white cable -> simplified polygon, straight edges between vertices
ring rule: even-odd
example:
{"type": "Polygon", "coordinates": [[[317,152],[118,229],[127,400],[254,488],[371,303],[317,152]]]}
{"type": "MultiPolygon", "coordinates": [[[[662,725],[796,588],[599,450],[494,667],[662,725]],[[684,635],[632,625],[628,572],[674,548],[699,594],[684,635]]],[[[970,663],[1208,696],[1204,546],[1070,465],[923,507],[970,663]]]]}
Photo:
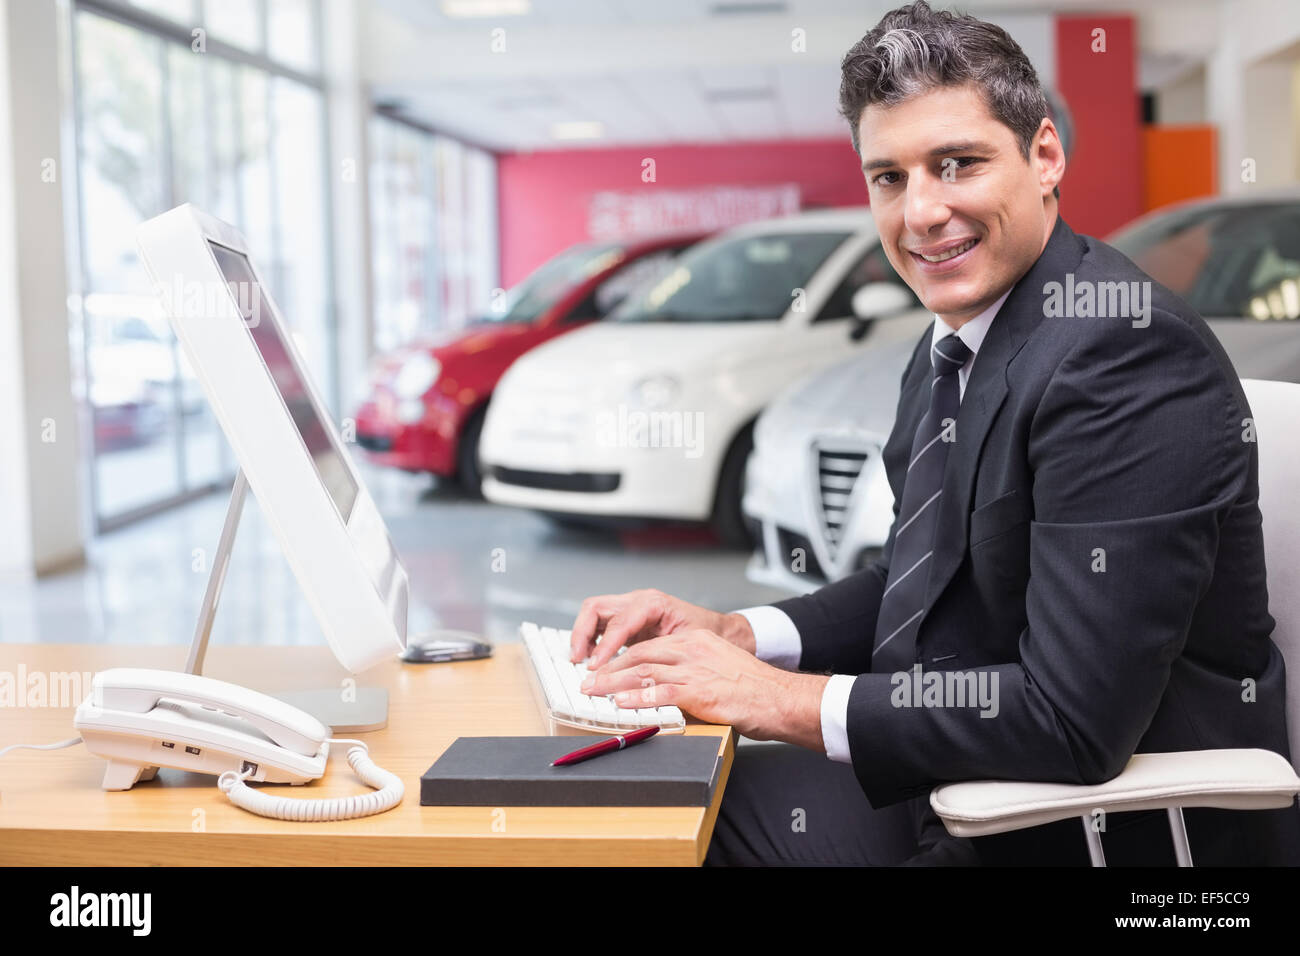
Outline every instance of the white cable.
{"type": "Polygon", "coordinates": [[[368,785],[375,788],[375,792],[343,798],[301,799],[280,797],[248,787],[244,782],[251,772],[228,771],[220,775],[217,786],[238,806],[258,815],[292,821],[326,821],[351,819],[383,812],[399,804],[404,796],[404,785],[400,778],[374,764],[364,743],[353,740],[331,739],[329,743],[351,743],[356,745],[347,750],[347,759],[354,772],[368,785]]]}
{"type": "Polygon", "coordinates": [[[19,749],[50,750],[63,749],[83,742],[81,737],[77,737],[58,742],[47,744],[16,744],[8,746],[0,750],[0,757],[11,751],[19,749]]]}

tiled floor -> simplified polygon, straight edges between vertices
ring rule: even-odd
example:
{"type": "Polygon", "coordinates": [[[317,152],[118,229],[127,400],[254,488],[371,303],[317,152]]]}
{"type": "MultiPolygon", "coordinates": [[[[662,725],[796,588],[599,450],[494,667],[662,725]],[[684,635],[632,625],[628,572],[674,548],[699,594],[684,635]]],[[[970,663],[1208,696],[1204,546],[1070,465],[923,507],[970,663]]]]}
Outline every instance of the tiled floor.
{"type": "MultiPolygon", "coordinates": [[[[435,627],[469,629],[496,641],[516,640],[520,620],[569,627],[584,596],[654,586],[698,604],[726,610],[777,600],[786,594],[746,581],[743,571],[747,555],[714,547],[699,532],[657,530],[633,534],[561,529],[536,514],[464,499],[453,489],[433,487],[430,479],[367,468],[363,477],[383,513],[411,578],[411,634],[435,627]]],[[[30,583],[0,582],[0,642],[100,642],[183,644],[190,642],[226,507],[225,496],[214,496],[102,536],[91,544],[85,568],[30,583]]],[[[245,644],[324,643],[324,638],[254,500],[250,496],[226,579],[212,642],[245,644]]]]}

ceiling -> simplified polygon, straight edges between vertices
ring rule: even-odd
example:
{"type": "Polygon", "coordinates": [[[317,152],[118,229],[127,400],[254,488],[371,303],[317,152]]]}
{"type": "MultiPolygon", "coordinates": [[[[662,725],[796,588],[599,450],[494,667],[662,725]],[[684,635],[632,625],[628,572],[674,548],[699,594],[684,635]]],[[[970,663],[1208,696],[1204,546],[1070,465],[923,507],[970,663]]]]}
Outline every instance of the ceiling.
{"type": "MultiPolygon", "coordinates": [[[[399,115],[497,151],[839,137],[847,130],[836,109],[840,58],[896,1],[860,0],[532,0],[527,15],[456,19],[442,13],[443,0],[382,0],[367,7],[362,64],[374,100],[399,115]]],[[[1004,26],[1026,48],[1046,80],[1054,76],[1054,52],[1050,14],[1104,10],[1137,14],[1140,38],[1163,37],[1165,43],[1142,42],[1142,75],[1168,76],[1203,58],[1218,15],[1218,0],[1155,0],[1108,3],[973,0],[963,6],[1004,26]]]]}

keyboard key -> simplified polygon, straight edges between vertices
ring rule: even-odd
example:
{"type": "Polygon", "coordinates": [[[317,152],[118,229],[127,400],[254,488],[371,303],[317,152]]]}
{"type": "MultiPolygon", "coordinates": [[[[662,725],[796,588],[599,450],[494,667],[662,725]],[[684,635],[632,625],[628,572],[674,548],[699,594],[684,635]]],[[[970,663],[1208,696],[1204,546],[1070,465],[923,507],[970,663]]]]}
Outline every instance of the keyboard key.
{"type": "Polygon", "coordinates": [[[580,686],[590,673],[584,661],[576,664],[569,661],[571,632],[550,628],[542,628],[530,622],[523,622],[519,628],[522,641],[552,717],[567,724],[613,735],[646,726],[660,726],[662,731],[677,732],[684,730],[685,720],[677,707],[648,708],[642,707],[620,708],[608,697],[592,697],[581,692],[580,686]]]}

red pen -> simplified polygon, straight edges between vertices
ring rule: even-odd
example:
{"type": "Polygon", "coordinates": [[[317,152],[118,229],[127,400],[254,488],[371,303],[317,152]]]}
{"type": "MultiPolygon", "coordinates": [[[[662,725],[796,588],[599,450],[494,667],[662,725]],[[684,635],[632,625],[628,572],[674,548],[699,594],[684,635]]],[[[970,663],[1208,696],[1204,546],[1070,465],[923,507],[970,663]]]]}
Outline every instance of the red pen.
{"type": "Polygon", "coordinates": [[[642,742],[657,734],[660,728],[656,725],[633,731],[625,735],[615,736],[562,756],[551,763],[551,767],[564,766],[587,760],[602,754],[621,750],[642,742]]]}

